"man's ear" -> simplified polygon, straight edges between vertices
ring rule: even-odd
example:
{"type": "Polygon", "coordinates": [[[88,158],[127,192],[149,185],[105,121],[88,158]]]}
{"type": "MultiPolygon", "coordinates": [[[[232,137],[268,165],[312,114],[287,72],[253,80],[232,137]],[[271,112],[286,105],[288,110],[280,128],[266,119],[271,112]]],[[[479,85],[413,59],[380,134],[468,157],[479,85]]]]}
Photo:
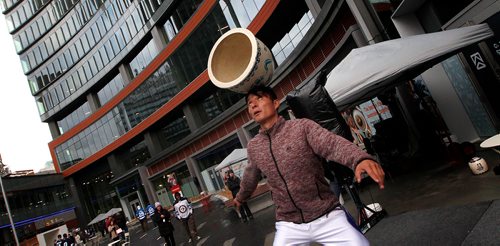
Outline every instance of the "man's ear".
{"type": "Polygon", "coordinates": [[[279,100],[275,99],[274,101],[273,99],[274,108],[275,106],[276,112],[278,110],[279,106],[280,105],[279,100]]]}

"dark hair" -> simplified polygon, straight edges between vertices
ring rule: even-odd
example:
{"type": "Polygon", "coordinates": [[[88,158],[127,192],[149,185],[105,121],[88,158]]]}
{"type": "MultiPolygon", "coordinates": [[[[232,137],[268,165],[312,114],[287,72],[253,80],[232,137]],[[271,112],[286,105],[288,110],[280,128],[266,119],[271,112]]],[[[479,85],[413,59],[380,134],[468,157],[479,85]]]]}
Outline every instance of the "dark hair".
{"type": "Polygon", "coordinates": [[[248,97],[251,95],[255,95],[260,97],[264,96],[268,96],[273,101],[277,99],[277,97],[274,91],[269,87],[262,84],[258,84],[253,86],[252,86],[248,92],[247,93],[245,97],[246,102],[248,102],[248,97]]]}

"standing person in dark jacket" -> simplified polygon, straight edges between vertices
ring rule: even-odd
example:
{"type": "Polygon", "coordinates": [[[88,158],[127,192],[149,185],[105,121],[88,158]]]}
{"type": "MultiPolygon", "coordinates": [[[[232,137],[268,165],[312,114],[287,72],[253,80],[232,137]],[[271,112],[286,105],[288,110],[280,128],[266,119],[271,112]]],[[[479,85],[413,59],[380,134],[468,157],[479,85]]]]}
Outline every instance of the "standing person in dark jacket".
{"type": "Polygon", "coordinates": [[[174,229],[174,228],[171,222],[171,216],[168,210],[164,209],[159,202],[155,202],[155,212],[152,218],[152,219],[158,226],[159,231],[160,235],[164,238],[167,246],[175,246],[175,241],[173,233],[174,229]]]}
{"type": "Polygon", "coordinates": [[[123,212],[122,213],[121,211],[117,213],[114,218],[115,218],[116,224],[121,228],[122,228],[125,233],[128,232],[127,220],[123,212]]]}
{"type": "Polygon", "coordinates": [[[316,242],[325,245],[345,244],[350,245],[369,245],[368,241],[354,225],[340,205],[338,199],[329,188],[324,176],[324,171],[321,164],[322,158],[340,163],[354,170],[356,181],[361,182],[361,174],[366,172],[383,190],[385,174],[379,164],[374,161],[372,157],[347,140],[323,128],[313,121],[306,119],[299,119],[286,121],[276,113],[280,103],[275,94],[271,88],[260,85],[252,88],[246,95],[247,106],[249,114],[261,127],[259,133],[247,144],[248,163],[243,176],[239,191],[234,201],[237,206],[248,199],[256,188],[262,171],[267,177],[267,182],[272,194],[273,200],[276,206],[276,232],[273,245],[298,245],[316,242]]]}
{"type": "MultiPolygon", "coordinates": [[[[231,192],[233,197],[233,199],[237,197],[236,196],[240,189],[240,178],[235,175],[233,171],[234,170],[229,170],[228,173],[228,177],[226,181],[227,186],[231,192]]],[[[250,210],[246,202],[243,202],[239,207],[239,211],[243,222],[247,222],[249,218],[250,219],[253,219],[253,215],[250,210]]]]}

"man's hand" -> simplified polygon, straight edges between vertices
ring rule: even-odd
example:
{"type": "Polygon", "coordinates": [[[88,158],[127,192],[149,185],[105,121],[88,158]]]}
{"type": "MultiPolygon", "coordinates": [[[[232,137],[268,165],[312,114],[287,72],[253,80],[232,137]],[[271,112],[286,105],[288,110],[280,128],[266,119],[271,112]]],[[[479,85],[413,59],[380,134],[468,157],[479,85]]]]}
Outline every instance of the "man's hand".
{"type": "Polygon", "coordinates": [[[355,170],[355,177],[358,183],[361,182],[361,173],[366,172],[373,180],[379,184],[380,189],[384,189],[384,180],[385,174],[381,166],[376,162],[372,160],[368,159],[361,161],[357,166],[355,170]]]}
{"type": "Polygon", "coordinates": [[[237,199],[233,199],[233,202],[237,209],[239,210],[239,207],[240,209],[241,204],[237,199]]]}

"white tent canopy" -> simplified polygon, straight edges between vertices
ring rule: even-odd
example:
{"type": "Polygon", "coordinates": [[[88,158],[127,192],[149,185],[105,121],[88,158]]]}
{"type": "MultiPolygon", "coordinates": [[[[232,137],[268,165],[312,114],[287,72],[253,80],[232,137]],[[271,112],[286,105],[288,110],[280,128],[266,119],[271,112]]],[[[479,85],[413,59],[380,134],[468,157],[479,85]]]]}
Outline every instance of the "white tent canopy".
{"type": "Polygon", "coordinates": [[[414,78],[429,68],[456,53],[462,48],[479,42],[493,36],[492,30],[485,24],[484,24],[427,34],[418,35],[386,41],[352,50],[332,71],[324,86],[336,104],[340,108],[368,100],[395,83],[402,82],[414,78]]]}
{"type": "Polygon", "coordinates": [[[123,210],[121,209],[123,208],[113,208],[109,210],[105,215],[107,217],[112,216],[117,213],[123,210]]]}
{"type": "Polygon", "coordinates": [[[99,222],[105,219],[106,219],[107,215],[106,217],[106,214],[102,213],[98,215],[93,219],[93,220],[88,223],[88,225],[91,225],[99,222]]]}
{"type": "Polygon", "coordinates": [[[241,149],[236,149],[231,152],[220,164],[215,167],[215,171],[216,169],[217,171],[223,168],[239,162],[247,159],[247,149],[245,148],[241,149]]]}

